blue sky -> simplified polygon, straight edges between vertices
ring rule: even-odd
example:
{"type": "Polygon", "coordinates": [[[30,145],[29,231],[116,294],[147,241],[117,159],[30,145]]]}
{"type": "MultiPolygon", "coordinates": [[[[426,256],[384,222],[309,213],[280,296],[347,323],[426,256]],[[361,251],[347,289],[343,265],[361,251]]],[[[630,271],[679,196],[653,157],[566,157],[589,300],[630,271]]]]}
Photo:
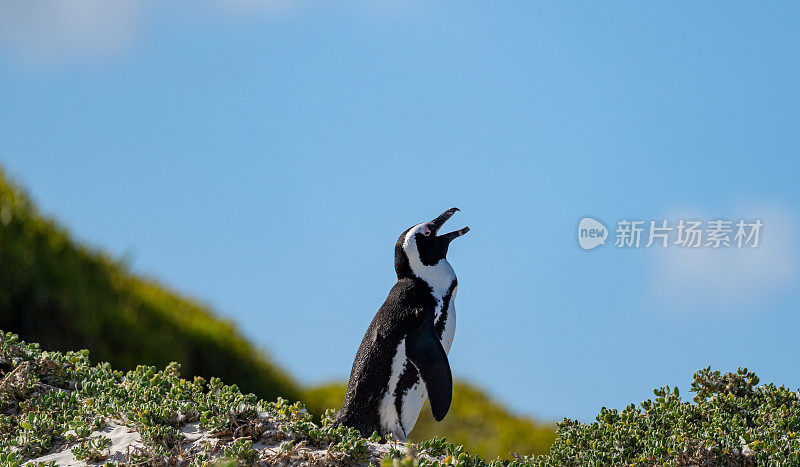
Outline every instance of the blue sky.
{"type": "Polygon", "coordinates": [[[459,278],[458,327],[450,358],[454,373],[485,388],[511,408],[540,417],[591,419],[601,406],[618,407],[647,398],[655,386],[678,385],[686,394],[693,371],[708,365],[727,371],[745,365],[765,380],[798,388],[800,261],[799,235],[800,63],[797,3],[645,3],[417,2],[270,2],[222,0],[191,2],[85,0],[82,4],[34,0],[0,5],[0,162],[32,195],[45,212],[60,220],[85,242],[129,259],[131,266],[211,305],[306,384],[346,378],[363,333],[394,281],[393,246],[401,231],[454,205],[462,209],[447,225],[473,229],[453,244],[449,256],[459,278]],[[763,219],[761,246],[747,250],[615,249],[612,242],[591,252],[579,249],[575,230],[581,217],[593,216],[612,228],[619,219],[763,219]]]}

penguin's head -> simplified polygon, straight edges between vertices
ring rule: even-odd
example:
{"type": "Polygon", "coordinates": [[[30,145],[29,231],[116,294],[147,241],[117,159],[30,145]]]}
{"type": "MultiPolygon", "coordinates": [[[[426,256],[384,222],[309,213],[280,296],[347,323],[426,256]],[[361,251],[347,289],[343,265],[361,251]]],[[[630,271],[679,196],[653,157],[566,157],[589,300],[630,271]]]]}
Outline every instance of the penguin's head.
{"type": "Polygon", "coordinates": [[[431,221],[418,224],[406,230],[399,238],[395,247],[395,268],[399,278],[415,275],[420,277],[423,270],[435,266],[444,260],[445,263],[449,245],[452,240],[461,236],[469,231],[469,227],[439,235],[439,231],[447,220],[460,209],[452,207],[431,221]]]}

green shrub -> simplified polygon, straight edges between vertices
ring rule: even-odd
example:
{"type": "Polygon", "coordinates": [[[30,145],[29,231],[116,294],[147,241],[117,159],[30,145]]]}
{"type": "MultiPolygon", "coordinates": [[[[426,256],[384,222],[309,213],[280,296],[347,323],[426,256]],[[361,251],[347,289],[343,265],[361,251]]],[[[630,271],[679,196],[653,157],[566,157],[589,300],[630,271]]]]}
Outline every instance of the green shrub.
{"type": "MultiPolygon", "coordinates": [[[[12,465],[47,453],[57,446],[67,446],[79,460],[98,461],[107,458],[110,439],[103,436],[86,439],[70,439],[66,433],[77,425],[88,424],[100,429],[108,420],[122,420],[139,432],[144,446],[124,461],[141,465],[172,465],[190,462],[201,465],[209,459],[209,452],[216,452],[236,463],[249,464],[269,454],[253,450],[253,440],[261,439],[265,434],[273,440],[284,441],[273,456],[286,460],[302,457],[309,446],[340,463],[361,462],[368,458],[367,443],[355,430],[342,426],[334,427],[329,416],[321,426],[312,422],[312,417],[300,403],[289,403],[280,397],[274,402],[266,402],[251,394],[242,394],[235,385],[228,386],[215,377],[207,382],[199,376],[190,381],[180,377],[180,365],[172,363],[162,370],[145,365],[124,373],[111,369],[108,363],[91,366],[86,351],[65,353],[42,351],[37,344],[26,344],[13,334],[0,332],[0,399],[4,401],[3,430],[0,434],[0,462],[12,465]],[[197,423],[211,435],[225,441],[205,452],[189,452],[180,441],[184,438],[180,429],[190,423],[197,423]]],[[[268,464],[275,459],[264,458],[268,464]]]]}
{"type": "Polygon", "coordinates": [[[109,455],[108,449],[112,446],[112,440],[104,436],[98,436],[100,437],[88,439],[78,443],[72,450],[73,453],[76,459],[91,462],[98,462],[106,459],[109,455]]]}
{"type": "Polygon", "coordinates": [[[698,371],[694,376],[691,389],[695,394],[692,402],[682,400],[678,390],[667,387],[654,390],[655,399],[643,401],[639,406],[632,404],[621,411],[603,408],[594,423],[586,424],[566,419],[558,425],[558,437],[551,448],[551,455],[535,460],[538,465],[732,465],[740,466],[761,465],[798,465],[800,461],[800,393],[772,384],[757,386],[759,380],[755,374],[742,367],[733,373],[722,374],[709,368],[698,371]]]}
{"type": "MultiPolygon", "coordinates": [[[[16,335],[0,333],[0,399],[3,405],[3,417],[0,421],[0,462],[12,466],[66,444],[80,459],[99,460],[106,456],[109,443],[106,437],[70,441],[65,434],[77,425],[102,426],[107,419],[125,420],[142,434],[144,447],[127,460],[144,465],[186,463],[203,465],[214,451],[237,464],[291,462],[350,464],[377,460],[375,451],[370,451],[376,439],[362,439],[354,429],[333,425],[332,410],[317,425],[301,403],[290,403],[283,399],[267,403],[213,378],[208,383],[202,378],[182,379],[178,364],[171,364],[162,370],[142,365],[124,374],[111,368],[107,363],[91,366],[86,351],[61,353],[41,351],[37,344],[24,344],[16,335]],[[182,448],[180,427],[197,422],[212,435],[228,441],[200,452],[188,452],[182,448]],[[267,437],[277,448],[260,451],[253,449],[253,441],[267,437]]],[[[382,463],[403,466],[453,465],[466,466],[532,465],[537,466],[632,465],[653,466],[676,465],[800,465],[800,392],[771,384],[758,385],[758,377],[747,369],[725,374],[707,368],[695,373],[691,388],[695,395],[692,401],[684,401],[677,390],[666,387],[654,390],[655,398],[619,410],[602,408],[593,424],[566,419],[558,425],[556,437],[549,454],[491,461],[467,453],[462,447],[437,437],[402,449],[389,439],[382,463]]]]}

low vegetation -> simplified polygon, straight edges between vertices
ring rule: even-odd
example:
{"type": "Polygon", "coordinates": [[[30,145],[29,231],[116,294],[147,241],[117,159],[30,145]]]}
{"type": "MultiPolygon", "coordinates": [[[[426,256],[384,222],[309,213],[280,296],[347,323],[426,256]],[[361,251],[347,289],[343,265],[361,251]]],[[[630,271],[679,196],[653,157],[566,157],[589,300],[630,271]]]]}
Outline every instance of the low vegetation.
{"type": "Polygon", "coordinates": [[[189,380],[180,377],[179,365],[172,363],[162,370],[145,365],[123,374],[106,363],[91,366],[87,351],[61,353],[41,350],[37,344],[27,344],[12,333],[0,333],[0,464],[16,466],[32,460],[35,465],[53,465],[62,460],[107,461],[113,465],[244,465],[261,464],[346,465],[376,463],[474,465],[479,459],[470,457],[460,448],[438,438],[410,447],[375,435],[368,439],[362,438],[357,431],[343,426],[334,427],[332,409],[317,425],[301,403],[291,403],[281,398],[268,403],[214,378],[207,381],[199,377],[189,380]],[[111,453],[112,440],[101,433],[108,425],[128,427],[138,435],[126,449],[111,453]],[[40,457],[52,453],[69,455],[45,461],[40,457]]]}
{"type": "Polygon", "coordinates": [[[655,398],[621,410],[602,409],[595,422],[586,424],[566,419],[558,424],[557,435],[549,454],[490,461],[466,453],[462,447],[438,438],[408,445],[380,439],[376,434],[365,440],[354,430],[332,424],[332,410],[317,425],[301,403],[291,403],[281,399],[268,403],[214,378],[181,379],[177,363],[160,370],[145,365],[123,374],[106,363],[91,366],[86,351],[62,353],[42,351],[37,344],[25,344],[16,335],[0,332],[0,464],[17,465],[32,459],[40,465],[54,465],[38,458],[46,453],[70,451],[72,458],[88,461],[106,461],[120,465],[208,465],[214,462],[228,462],[234,465],[268,464],[341,465],[372,463],[403,466],[450,465],[476,466],[693,465],[796,465],[800,460],[800,393],[770,384],[758,386],[758,377],[744,368],[726,375],[708,368],[697,372],[692,383],[693,401],[683,401],[677,391],[666,387],[655,390],[655,398]],[[110,452],[111,441],[101,430],[111,424],[126,426],[138,433],[137,443],[125,451],[110,452]]]}
{"type": "Polygon", "coordinates": [[[213,378],[207,381],[199,377],[189,380],[180,377],[179,365],[172,363],[162,370],[143,365],[124,374],[111,368],[108,363],[91,366],[86,351],[64,353],[43,351],[35,344],[25,344],[15,335],[8,333],[0,335],[0,412],[0,463],[15,465],[55,450],[70,450],[75,459],[89,461],[108,459],[111,440],[97,433],[110,423],[122,424],[138,431],[141,442],[126,455],[116,458],[114,462],[142,465],[172,465],[180,463],[198,465],[221,458],[244,464],[280,460],[315,461],[321,463],[343,463],[368,459],[367,441],[358,437],[354,431],[343,427],[333,428],[328,418],[321,426],[315,425],[300,403],[291,404],[283,399],[268,403],[213,378]],[[185,428],[194,424],[209,436],[198,443],[185,443],[185,428]],[[254,450],[254,441],[275,449],[254,450]],[[318,448],[322,453],[305,447],[318,448]]]}
{"type": "Polygon", "coordinates": [[[757,386],[760,379],[753,373],[741,368],[734,373],[722,374],[709,368],[696,372],[690,389],[695,393],[691,402],[682,400],[677,389],[666,387],[653,390],[656,398],[642,402],[639,406],[632,404],[621,411],[603,408],[593,424],[584,424],[566,419],[558,425],[558,436],[551,448],[551,455],[538,463],[557,465],[719,465],[742,466],[769,465],[800,465],[800,392],[771,384],[757,386]]]}

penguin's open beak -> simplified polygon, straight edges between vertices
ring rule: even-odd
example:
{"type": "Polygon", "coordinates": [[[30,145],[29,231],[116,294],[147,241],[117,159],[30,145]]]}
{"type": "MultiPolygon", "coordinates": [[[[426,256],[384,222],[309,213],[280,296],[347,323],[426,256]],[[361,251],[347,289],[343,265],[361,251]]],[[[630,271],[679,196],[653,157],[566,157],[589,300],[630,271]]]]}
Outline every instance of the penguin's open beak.
{"type": "Polygon", "coordinates": [[[432,224],[432,229],[438,238],[445,240],[449,243],[452,240],[465,234],[469,231],[469,227],[465,227],[459,230],[451,232],[438,236],[438,231],[453,214],[460,210],[457,208],[450,208],[429,223],[432,224]]]}

